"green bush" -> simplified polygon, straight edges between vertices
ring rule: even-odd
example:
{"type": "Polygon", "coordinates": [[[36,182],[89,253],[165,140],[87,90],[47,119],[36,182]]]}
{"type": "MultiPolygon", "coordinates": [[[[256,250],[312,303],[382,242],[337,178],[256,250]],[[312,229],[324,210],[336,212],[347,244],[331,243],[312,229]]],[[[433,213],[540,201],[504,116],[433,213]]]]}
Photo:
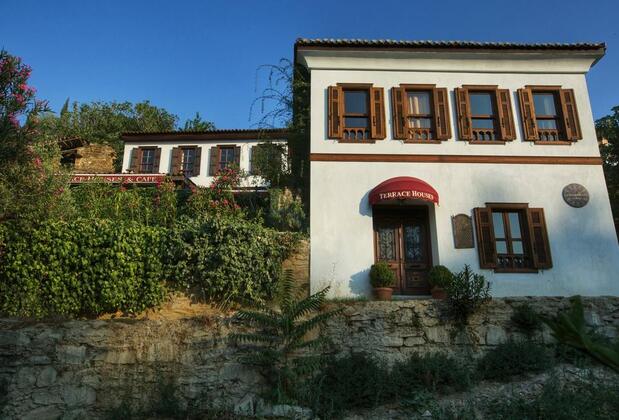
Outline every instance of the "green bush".
{"type": "Polygon", "coordinates": [[[542,322],[541,318],[530,305],[525,303],[515,308],[510,320],[518,330],[530,336],[542,328],[542,322]]]}
{"type": "Polygon", "coordinates": [[[554,359],[547,348],[539,344],[529,341],[508,341],[497,346],[488,352],[478,361],[477,368],[479,375],[482,379],[504,381],[509,380],[512,376],[527,373],[532,373],[541,372],[553,366],[554,364],[554,359]]]}
{"type": "Polygon", "coordinates": [[[405,391],[404,396],[409,396],[421,389],[433,392],[437,392],[445,394],[456,391],[463,391],[470,387],[473,375],[468,367],[459,360],[440,353],[422,355],[414,354],[405,361],[395,365],[392,371],[392,379],[391,381],[399,392],[405,391]]]}
{"type": "Polygon", "coordinates": [[[93,315],[120,310],[130,312],[137,312],[159,304],[165,296],[161,250],[166,230],[162,228],[145,226],[137,223],[103,220],[79,219],[71,222],[55,221],[45,221],[36,227],[5,225],[2,234],[4,244],[0,252],[0,313],[13,316],[40,317],[54,315],[93,315]]]}
{"type": "Polygon", "coordinates": [[[438,265],[431,268],[428,274],[430,278],[428,278],[430,285],[434,287],[445,288],[453,281],[454,274],[446,267],[442,265],[438,265]]]}
{"type": "Polygon", "coordinates": [[[394,273],[386,262],[382,261],[373,264],[370,270],[370,282],[372,287],[376,288],[391,287],[395,284],[396,278],[394,273]]]}
{"type": "Polygon", "coordinates": [[[345,411],[359,408],[370,408],[385,402],[393,398],[393,387],[390,383],[390,370],[376,359],[363,353],[352,353],[343,357],[331,359],[319,374],[310,381],[303,383],[297,393],[301,403],[310,406],[320,418],[339,418],[345,411]]]}
{"type": "Polygon", "coordinates": [[[171,230],[165,253],[165,258],[167,277],[176,287],[186,289],[198,288],[203,298],[224,301],[247,300],[261,302],[272,297],[277,287],[277,282],[281,275],[281,263],[291,252],[297,239],[297,235],[281,233],[238,215],[221,213],[217,216],[207,216],[196,219],[182,217],[171,230]]]}
{"type": "Polygon", "coordinates": [[[463,271],[459,272],[455,274],[452,281],[446,286],[447,300],[447,309],[450,315],[460,324],[467,324],[470,317],[491,299],[489,289],[489,285],[485,280],[484,276],[474,273],[470,270],[470,266],[465,265],[463,271]]]}
{"type": "Polygon", "coordinates": [[[269,190],[269,205],[266,220],[268,225],[282,231],[301,231],[305,228],[306,220],[304,209],[300,197],[296,196],[288,189],[283,189],[273,188],[269,190]]]}

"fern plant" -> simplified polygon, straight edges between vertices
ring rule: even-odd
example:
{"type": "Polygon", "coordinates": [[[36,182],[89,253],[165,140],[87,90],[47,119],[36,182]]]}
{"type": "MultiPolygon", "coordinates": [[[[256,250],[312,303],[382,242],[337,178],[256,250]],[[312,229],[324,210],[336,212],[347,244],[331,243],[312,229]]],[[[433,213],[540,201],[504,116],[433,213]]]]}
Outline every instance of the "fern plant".
{"type": "Polygon", "coordinates": [[[236,314],[236,319],[251,328],[252,332],[235,334],[230,337],[233,342],[246,345],[247,354],[243,357],[243,362],[260,368],[274,394],[270,397],[277,402],[286,402],[290,400],[294,381],[312,373],[321,366],[322,358],[318,350],[325,340],[320,330],[328,321],[340,313],[343,308],[326,311],[322,310],[329,287],[304,298],[304,289],[296,290],[294,277],[291,270],[286,270],[280,284],[279,291],[274,308],[260,303],[255,310],[239,310],[236,314]]]}
{"type": "Polygon", "coordinates": [[[551,318],[543,317],[542,319],[550,328],[554,337],[558,341],[575,348],[587,354],[616,371],[619,372],[619,352],[601,342],[593,339],[591,335],[587,330],[585,322],[582,301],[580,296],[575,296],[570,298],[571,306],[567,311],[557,314],[555,318],[551,318]]]}

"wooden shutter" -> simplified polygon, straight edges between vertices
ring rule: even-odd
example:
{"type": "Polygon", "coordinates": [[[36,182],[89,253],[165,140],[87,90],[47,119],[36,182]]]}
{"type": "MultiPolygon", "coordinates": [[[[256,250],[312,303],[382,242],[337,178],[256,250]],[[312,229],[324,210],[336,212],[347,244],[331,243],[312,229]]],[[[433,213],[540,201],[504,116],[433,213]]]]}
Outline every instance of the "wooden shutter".
{"type": "Polygon", "coordinates": [[[435,124],[436,130],[435,138],[438,140],[448,140],[451,136],[451,130],[449,114],[448,97],[448,93],[446,88],[434,88],[433,91],[434,104],[435,124]]]}
{"type": "Polygon", "coordinates": [[[455,93],[457,109],[459,136],[460,140],[472,140],[472,124],[468,91],[466,88],[456,88],[455,93]]]}
{"type": "Polygon", "coordinates": [[[492,213],[490,208],[475,208],[474,211],[476,230],[477,242],[480,266],[482,268],[496,268],[497,257],[494,234],[492,223],[492,213]]]}
{"type": "Polygon", "coordinates": [[[241,147],[239,146],[235,146],[234,149],[234,162],[238,169],[241,169],[240,163],[241,151],[241,147]]]}
{"type": "Polygon", "coordinates": [[[218,171],[219,157],[219,146],[212,146],[210,149],[209,166],[208,176],[216,176],[218,171]]]}
{"type": "Polygon", "coordinates": [[[370,88],[371,100],[371,138],[373,139],[380,140],[385,139],[386,135],[385,121],[384,88],[370,88]]]}
{"type": "Polygon", "coordinates": [[[524,140],[535,141],[539,139],[536,121],[532,90],[529,88],[518,89],[521,116],[524,135],[524,140]]]}
{"type": "Polygon", "coordinates": [[[574,93],[574,89],[560,89],[560,99],[567,140],[574,141],[582,139],[582,135],[578,115],[574,93]]]}
{"type": "Polygon", "coordinates": [[[542,208],[528,208],[529,235],[533,254],[534,267],[540,269],[547,269],[552,267],[552,262],[548,237],[545,221],[544,212],[542,208]]]}
{"type": "Polygon", "coordinates": [[[395,87],[391,89],[392,93],[392,116],[393,134],[393,138],[396,139],[404,140],[408,137],[405,132],[405,100],[406,92],[404,88],[399,88],[395,87]]]}
{"type": "Polygon", "coordinates": [[[201,152],[202,148],[200,147],[196,147],[195,150],[195,158],[192,176],[196,176],[200,175],[201,167],[201,152]]]}
{"type": "Polygon", "coordinates": [[[180,147],[176,147],[172,149],[171,156],[171,167],[170,172],[173,176],[174,175],[180,174],[181,170],[182,150],[180,147]]]}
{"type": "Polygon", "coordinates": [[[139,171],[139,163],[141,159],[141,149],[139,148],[133,148],[131,152],[131,157],[129,170],[134,173],[138,173],[139,171]]]}
{"type": "Polygon", "coordinates": [[[330,86],[328,89],[328,138],[335,139],[341,139],[343,136],[343,91],[341,86],[330,86]]]}
{"type": "Polygon", "coordinates": [[[507,89],[496,89],[496,96],[499,120],[500,124],[500,139],[508,141],[516,139],[516,135],[510,95],[510,91],[507,89]]]}
{"type": "Polygon", "coordinates": [[[154,158],[153,163],[153,168],[152,173],[159,173],[160,162],[161,154],[161,148],[155,148],[154,158]]]}

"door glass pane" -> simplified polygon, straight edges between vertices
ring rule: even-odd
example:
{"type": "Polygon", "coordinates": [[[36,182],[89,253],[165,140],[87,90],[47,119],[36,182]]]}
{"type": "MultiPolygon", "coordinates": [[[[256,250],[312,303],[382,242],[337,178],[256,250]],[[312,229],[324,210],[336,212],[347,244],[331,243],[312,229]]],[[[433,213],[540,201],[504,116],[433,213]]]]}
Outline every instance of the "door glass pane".
{"type": "Polygon", "coordinates": [[[405,225],[404,228],[404,240],[405,260],[409,262],[423,262],[423,234],[421,226],[405,225]]]}
{"type": "Polygon", "coordinates": [[[520,220],[519,214],[515,212],[511,212],[509,213],[508,214],[510,227],[510,231],[512,238],[513,239],[520,239],[521,237],[520,220]]]}
{"type": "Polygon", "coordinates": [[[553,116],[557,115],[556,110],[554,97],[554,93],[533,93],[534,101],[535,113],[538,115],[544,115],[553,116]]]}
{"type": "Polygon", "coordinates": [[[414,114],[430,114],[430,92],[408,92],[408,101],[409,113],[414,114]]]}
{"type": "Polygon", "coordinates": [[[469,94],[471,110],[472,115],[494,115],[491,94],[486,92],[478,92],[469,94]]]}
{"type": "Polygon", "coordinates": [[[347,114],[368,114],[368,92],[365,90],[344,90],[345,112],[347,114]]]}
{"type": "Polygon", "coordinates": [[[507,248],[506,241],[504,240],[497,240],[496,243],[496,249],[498,254],[506,254],[507,252],[507,248]]]}
{"type": "Polygon", "coordinates": [[[396,259],[395,244],[395,232],[393,228],[378,228],[379,254],[379,260],[388,260],[392,261],[396,259]]]}
{"type": "Polygon", "coordinates": [[[494,232],[495,238],[505,238],[505,232],[503,220],[503,214],[499,212],[492,212],[494,232]]]}
{"type": "Polygon", "coordinates": [[[522,241],[521,240],[517,240],[512,242],[513,253],[521,255],[524,254],[523,245],[522,241]]]}

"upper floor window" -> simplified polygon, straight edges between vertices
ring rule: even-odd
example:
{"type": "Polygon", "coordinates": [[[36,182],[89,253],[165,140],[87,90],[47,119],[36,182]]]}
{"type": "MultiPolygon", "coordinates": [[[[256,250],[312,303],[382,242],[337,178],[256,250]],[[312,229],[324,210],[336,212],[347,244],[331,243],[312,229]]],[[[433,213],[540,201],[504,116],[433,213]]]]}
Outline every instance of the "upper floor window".
{"type": "Polygon", "coordinates": [[[217,146],[211,147],[209,166],[209,176],[215,176],[221,170],[235,166],[240,169],[240,157],[241,149],[239,146],[229,145],[224,146],[217,146]]]}
{"type": "Polygon", "coordinates": [[[155,147],[139,147],[133,149],[132,152],[130,167],[130,171],[136,173],[158,173],[160,160],[161,148],[155,147]]]}
{"type": "Polygon", "coordinates": [[[385,123],[384,94],[382,88],[375,88],[370,84],[340,84],[328,87],[328,138],[337,139],[343,142],[372,142],[376,139],[385,139],[385,123]]]}
{"type": "Polygon", "coordinates": [[[562,89],[558,86],[528,86],[518,90],[524,135],[526,140],[531,140],[539,143],[556,144],[571,142],[582,138],[573,89],[562,89]]]}
{"type": "Polygon", "coordinates": [[[551,268],[552,264],[543,208],[529,208],[527,204],[488,203],[485,208],[474,208],[480,264],[481,268],[493,268],[497,271],[512,272],[551,268]]]}
{"type": "Polygon", "coordinates": [[[437,88],[433,85],[413,85],[404,84],[392,89],[394,138],[416,143],[430,143],[448,139],[451,135],[447,92],[446,88],[437,88]]]}
{"type": "Polygon", "coordinates": [[[508,89],[500,89],[496,86],[481,86],[466,85],[455,89],[455,93],[457,108],[459,133],[460,139],[478,143],[488,143],[508,141],[516,138],[510,95],[508,89]]]}
{"type": "Polygon", "coordinates": [[[193,146],[180,146],[182,147],[177,147],[172,150],[172,166],[171,173],[176,174],[180,174],[191,177],[192,176],[198,176],[200,173],[201,147],[193,146]]]}

